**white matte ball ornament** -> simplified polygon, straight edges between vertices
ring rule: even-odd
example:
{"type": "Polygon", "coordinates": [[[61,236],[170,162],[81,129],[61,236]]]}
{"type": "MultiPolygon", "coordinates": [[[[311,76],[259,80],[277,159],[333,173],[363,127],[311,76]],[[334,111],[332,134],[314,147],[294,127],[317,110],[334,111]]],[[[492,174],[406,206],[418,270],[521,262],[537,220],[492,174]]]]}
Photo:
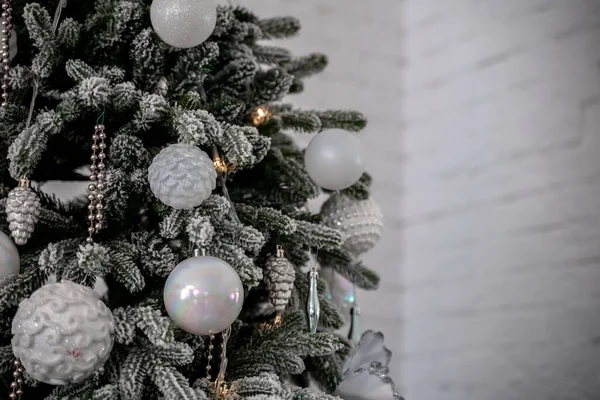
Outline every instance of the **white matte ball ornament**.
{"type": "Polygon", "coordinates": [[[18,274],[20,270],[20,257],[16,246],[13,242],[8,235],[0,231],[0,279],[13,274],[18,274]]]}
{"type": "Polygon", "coordinates": [[[104,365],[110,354],[114,341],[114,320],[111,311],[100,299],[98,294],[90,288],[68,281],[57,283],[47,284],[36,291],[27,299],[21,302],[12,323],[12,346],[15,356],[20,359],[25,370],[38,381],[54,385],[64,385],[83,381],[104,365]]]}
{"type": "Polygon", "coordinates": [[[365,200],[357,200],[336,192],[322,205],[321,214],[324,224],[330,227],[338,229],[345,235],[344,248],[349,252],[356,257],[372,249],[381,237],[383,229],[383,215],[379,206],[372,198],[365,200]]]}
{"type": "Polygon", "coordinates": [[[214,0],[153,0],[150,11],[151,22],[154,29],[158,35],[163,41],[171,46],[178,48],[190,48],[199,45],[208,39],[212,33],[216,25],[217,14],[216,7],[214,0]]]}
{"type": "Polygon", "coordinates": [[[182,329],[190,333],[198,335],[211,335],[221,332],[231,325],[237,318],[242,309],[244,298],[244,292],[243,285],[236,271],[226,262],[218,258],[210,256],[201,256],[187,259],[178,264],[168,277],[163,292],[165,307],[170,318],[182,329]]]}
{"type": "Polygon", "coordinates": [[[163,149],[154,159],[148,170],[148,176],[150,187],[155,196],[164,203],[176,209],[191,209],[202,204],[216,187],[216,173],[213,162],[207,154],[196,146],[185,144],[174,144],[163,149]]]}
{"type": "Polygon", "coordinates": [[[364,172],[364,165],[360,140],[356,135],[346,131],[335,129],[322,132],[313,138],[306,149],[304,160],[307,173],[316,184],[325,189],[332,190],[341,190],[351,186],[356,183],[364,172]]]}

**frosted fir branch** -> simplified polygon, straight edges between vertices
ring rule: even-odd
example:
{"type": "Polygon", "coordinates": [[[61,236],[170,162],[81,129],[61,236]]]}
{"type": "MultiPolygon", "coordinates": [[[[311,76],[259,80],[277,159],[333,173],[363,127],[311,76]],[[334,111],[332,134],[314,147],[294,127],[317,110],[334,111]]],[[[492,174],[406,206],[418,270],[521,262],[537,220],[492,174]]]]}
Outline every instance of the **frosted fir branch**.
{"type": "Polygon", "coordinates": [[[319,262],[322,266],[332,268],[346,279],[352,282],[361,289],[368,290],[374,290],[378,287],[380,278],[377,273],[366,267],[360,262],[355,262],[351,256],[345,251],[339,248],[320,251],[318,255],[319,262]]]}
{"type": "Polygon", "coordinates": [[[95,390],[92,395],[92,400],[113,400],[118,397],[119,393],[119,388],[115,385],[110,384],[102,386],[101,388],[95,390]]]}
{"type": "Polygon", "coordinates": [[[228,218],[230,214],[231,210],[231,203],[224,197],[220,195],[213,194],[198,207],[194,212],[202,215],[209,216],[214,223],[228,218]]]}
{"type": "Polygon", "coordinates": [[[316,113],[309,111],[295,111],[291,112],[283,113],[278,116],[281,122],[281,128],[293,130],[302,133],[312,133],[319,132],[322,128],[321,120],[316,113]]]}
{"type": "Polygon", "coordinates": [[[255,265],[252,259],[245,254],[244,250],[237,246],[227,243],[214,243],[211,247],[211,253],[229,263],[237,272],[245,287],[249,289],[259,285],[263,278],[263,270],[255,265]]]}
{"type": "Polygon", "coordinates": [[[219,92],[209,98],[208,101],[207,107],[215,117],[220,121],[230,122],[236,120],[240,115],[246,106],[244,102],[238,96],[234,96],[228,93],[223,92],[219,92]]]}
{"type": "Polygon", "coordinates": [[[150,163],[150,156],[141,139],[135,136],[129,135],[119,135],[112,139],[109,149],[110,162],[114,167],[130,172],[136,169],[147,168],[150,163]]]}
{"type": "Polygon", "coordinates": [[[153,352],[155,355],[164,361],[174,366],[184,366],[190,364],[194,359],[194,350],[186,343],[175,342],[171,343],[159,343],[155,348],[153,352]]]}
{"type": "Polygon", "coordinates": [[[209,218],[204,216],[193,216],[189,221],[186,230],[190,243],[196,248],[202,249],[207,247],[213,239],[214,233],[215,235],[215,230],[211,223],[209,218]]]}
{"type": "Polygon", "coordinates": [[[205,101],[204,95],[194,91],[188,91],[180,97],[177,105],[184,109],[189,110],[195,110],[201,108],[205,101]]]}
{"type": "Polygon", "coordinates": [[[254,163],[256,164],[263,161],[265,157],[270,149],[271,145],[271,138],[261,135],[256,128],[252,127],[243,127],[244,134],[245,134],[252,147],[252,151],[254,156],[254,163]]]}
{"type": "Polygon", "coordinates": [[[76,255],[78,268],[91,275],[105,275],[108,270],[111,263],[108,249],[97,243],[81,245],[76,255]]]}
{"type": "Polygon", "coordinates": [[[292,236],[292,240],[296,240],[311,247],[319,249],[334,249],[339,247],[343,244],[344,238],[341,231],[326,226],[305,221],[297,221],[297,225],[298,227],[296,231],[292,236]]]}
{"type": "Polygon", "coordinates": [[[132,242],[135,245],[140,258],[140,266],[144,272],[150,275],[162,277],[166,278],[179,262],[178,258],[163,239],[145,232],[132,234],[132,242]]]}
{"type": "Polygon", "coordinates": [[[82,82],[86,79],[90,78],[95,75],[94,69],[83,61],[76,59],[72,59],[66,61],[65,67],[65,71],[70,78],[74,81],[78,83],[82,82]]]}
{"type": "Polygon", "coordinates": [[[218,44],[214,42],[208,41],[201,45],[191,49],[181,51],[170,76],[169,83],[174,87],[169,87],[168,95],[173,96],[177,96],[189,91],[202,91],[204,82],[209,75],[212,66],[218,62],[219,50],[218,44]]]}
{"type": "Polygon", "coordinates": [[[144,289],[145,285],[145,280],[140,270],[134,261],[132,256],[118,251],[112,251],[110,256],[112,264],[110,271],[110,275],[114,277],[116,281],[121,283],[132,293],[137,293],[144,289]]]}
{"type": "Polygon", "coordinates": [[[167,115],[168,105],[164,97],[156,94],[144,94],[139,103],[139,109],[135,114],[133,122],[139,130],[148,130],[151,126],[153,124],[159,121],[167,115]]]}
{"type": "Polygon", "coordinates": [[[290,385],[286,385],[288,389],[291,393],[293,399],[312,400],[344,400],[339,397],[324,393],[319,392],[306,388],[302,388],[290,385]]]}
{"type": "Polygon", "coordinates": [[[254,81],[255,90],[253,100],[254,104],[259,105],[279,101],[287,94],[293,81],[293,76],[280,69],[273,69],[266,71],[260,71],[256,73],[256,77],[254,81]]]}
{"type": "Polygon", "coordinates": [[[329,110],[327,111],[314,111],[320,119],[322,124],[322,129],[327,129],[338,128],[353,132],[357,132],[365,128],[367,124],[367,118],[361,113],[356,111],[346,110],[329,110]]]}
{"type": "Polygon", "coordinates": [[[112,106],[114,107],[116,111],[125,111],[134,108],[141,100],[142,96],[142,92],[138,90],[132,82],[123,82],[115,85],[113,91],[111,101],[112,106]]]}
{"type": "Polygon", "coordinates": [[[255,397],[262,398],[270,398],[266,396],[272,396],[277,399],[288,398],[287,390],[283,388],[280,379],[276,374],[262,373],[257,376],[253,376],[239,379],[231,383],[228,393],[232,400],[238,400],[255,397]]]}
{"type": "Polygon", "coordinates": [[[246,129],[238,126],[224,123],[223,126],[223,132],[218,144],[227,160],[240,168],[247,168],[252,166],[256,161],[252,150],[252,145],[245,134],[246,129]]]}
{"type": "Polygon", "coordinates": [[[191,217],[191,214],[189,210],[183,210],[171,209],[169,213],[163,216],[162,220],[159,225],[159,232],[160,236],[166,239],[174,239],[182,233],[186,227],[186,225],[191,217]]]}
{"type": "Polygon", "coordinates": [[[184,111],[180,113],[173,118],[173,128],[178,137],[178,142],[199,146],[205,145],[209,143],[219,143],[222,139],[223,131],[220,123],[208,112],[204,110],[193,110],[189,111],[184,111]]]}
{"type": "Polygon", "coordinates": [[[153,365],[150,376],[152,380],[160,391],[164,396],[165,400],[197,400],[199,397],[190,386],[186,378],[178,371],[172,367],[158,360],[153,363],[153,365]]]}
{"type": "Polygon", "coordinates": [[[19,274],[11,275],[0,280],[0,312],[12,307],[16,306],[24,299],[28,297],[45,283],[47,276],[44,272],[35,267],[23,268],[23,264],[19,274]]]}
{"type": "Polygon", "coordinates": [[[257,45],[252,48],[253,52],[259,63],[269,65],[279,65],[287,63],[291,60],[291,52],[287,49],[281,47],[271,46],[267,46],[257,45]]]}
{"type": "Polygon", "coordinates": [[[60,386],[55,386],[50,396],[45,399],[57,400],[70,399],[81,399],[90,398],[94,388],[98,386],[99,382],[97,374],[93,375],[93,376],[82,382],[76,383],[72,383],[68,385],[60,386]]]}
{"type": "Polygon", "coordinates": [[[78,85],[78,98],[88,107],[96,110],[101,108],[108,102],[112,92],[109,80],[102,77],[93,76],[85,79],[78,85]]]}
{"type": "Polygon", "coordinates": [[[287,236],[293,234],[297,229],[297,222],[293,219],[285,215],[280,211],[276,209],[267,207],[256,207],[238,203],[235,205],[239,218],[245,223],[255,227],[263,232],[273,232],[279,235],[287,236]]]}
{"type": "Polygon", "coordinates": [[[66,49],[72,49],[76,46],[79,41],[82,27],[80,23],[76,21],[71,18],[65,18],[61,23],[58,29],[56,37],[57,44],[61,46],[66,49]]]}
{"type": "Polygon", "coordinates": [[[130,59],[133,60],[133,79],[137,86],[145,90],[150,90],[152,85],[157,83],[163,75],[163,65],[165,61],[164,52],[158,38],[151,28],[146,28],[139,33],[134,40],[132,48],[130,52],[130,59]]]}
{"type": "Polygon", "coordinates": [[[61,269],[64,256],[65,252],[64,245],[60,243],[50,243],[41,253],[39,257],[38,265],[40,270],[45,272],[49,274],[55,274],[61,269]]]}
{"type": "Polygon", "coordinates": [[[207,78],[207,82],[209,82],[211,86],[218,86],[227,87],[238,92],[243,92],[254,80],[259,73],[259,68],[256,62],[249,56],[244,57],[242,54],[242,56],[229,63],[219,72],[215,75],[207,78]]]}
{"type": "Polygon", "coordinates": [[[357,200],[365,200],[369,198],[372,179],[368,173],[364,173],[359,180],[359,181],[350,187],[342,190],[341,193],[344,195],[357,200]]]}
{"type": "Polygon", "coordinates": [[[219,226],[219,230],[216,232],[219,239],[233,244],[250,253],[255,256],[262,248],[265,243],[265,236],[259,231],[252,227],[230,222],[225,222],[219,226]]]}
{"type": "Polygon", "coordinates": [[[315,53],[291,61],[291,62],[284,66],[285,71],[297,79],[302,79],[322,72],[326,67],[328,63],[328,58],[323,54],[315,53]]]}
{"type": "Polygon", "coordinates": [[[120,368],[120,375],[118,383],[119,391],[122,399],[135,400],[142,400],[142,396],[144,388],[144,383],[148,375],[149,365],[149,360],[143,348],[134,348],[127,356],[120,368]]]}
{"type": "Polygon", "coordinates": [[[0,347],[0,373],[6,373],[14,370],[13,359],[14,361],[14,355],[12,345],[8,345],[0,347]]]}
{"type": "Polygon", "coordinates": [[[135,321],[136,326],[153,344],[158,345],[167,342],[174,342],[174,337],[172,321],[168,317],[162,316],[161,312],[148,306],[143,307],[137,307],[132,309],[130,314],[135,321]]]}
{"type": "Polygon", "coordinates": [[[263,39],[280,39],[293,37],[298,33],[301,27],[299,20],[293,17],[277,17],[258,21],[258,25],[261,29],[263,34],[263,39]]]}
{"type": "Polygon", "coordinates": [[[136,335],[136,331],[135,322],[130,320],[132,312],[130,308],[126,309],[122,308],[117,308],[112,311],[114,320],[115,332],[115,340],[116,342],[124,345],[128,345],[132,344],[134,340],[136,335]]]}
{"type": "Polygon", "coordinates": [[[275,158],[277,160],[280,172],[285,181],[297,195],[306,199],[316,197],[321,193],[321,189],[315,184],[305,171],[304,167],[300,162],[293,158],[285,156],[280,149],[272,148],[270,152],[275,158]]]}

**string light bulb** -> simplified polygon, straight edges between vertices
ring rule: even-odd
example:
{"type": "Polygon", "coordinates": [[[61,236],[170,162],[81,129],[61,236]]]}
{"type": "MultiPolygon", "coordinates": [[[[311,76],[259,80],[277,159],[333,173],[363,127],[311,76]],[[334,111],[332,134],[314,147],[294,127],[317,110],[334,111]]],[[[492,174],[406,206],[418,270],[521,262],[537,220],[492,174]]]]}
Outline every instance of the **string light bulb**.
{"type": "Polygon", "coordinates": [[[252,123],[254,126],[258,126],[263,124],[267,122],[271,119],[272,115],[272,114],[268,108],[268,107],[263,105],[258,107],[252,112],[251,117],[252,123]]]}

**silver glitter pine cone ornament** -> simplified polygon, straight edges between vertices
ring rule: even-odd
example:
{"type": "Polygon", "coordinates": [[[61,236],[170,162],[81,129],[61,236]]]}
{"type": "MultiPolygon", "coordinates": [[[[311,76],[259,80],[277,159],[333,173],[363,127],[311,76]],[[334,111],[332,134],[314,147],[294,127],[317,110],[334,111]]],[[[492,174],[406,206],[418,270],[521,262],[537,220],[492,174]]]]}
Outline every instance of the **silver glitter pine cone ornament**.
{"type": "Polygon", "coordinates": [[[272,305],[279,315],[281,314],[287,306],[292,295],[292,291],[294,287],[295,277],[295,269],[291,262],[285,258],[283,249],[278,246],[276,255],[271,257],[267,260],[264,272],[264,280],[269,293],[269,300],[272,305]]]}
{"type": "Polygon", "coordinates": [[[345,236],[344,248],[355,257],[357,257],[373,248],[380,238],[383,230],[383,216],[379,205],[371,198],[364,200],[357,200],[336,192],[323,205],[321,211],[321,215],[326,226],[340,230],[345,236]]]}
{"type": "Polygon", "coordinates": [[[22,179],[17,187],[9,192],[6,204],[6,208],[7,220],[11,234],[16,244],[20,245],[24,245],[32,235],[39,217],[41,209],[41,204],[39,199],[35,192],[31,189],[29,180],[22,179]]]}

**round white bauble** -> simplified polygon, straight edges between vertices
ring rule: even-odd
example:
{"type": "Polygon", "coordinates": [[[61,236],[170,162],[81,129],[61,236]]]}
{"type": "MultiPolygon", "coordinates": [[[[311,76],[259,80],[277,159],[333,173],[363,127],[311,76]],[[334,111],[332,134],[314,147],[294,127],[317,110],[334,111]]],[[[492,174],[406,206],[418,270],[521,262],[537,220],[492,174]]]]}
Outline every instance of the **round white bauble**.
{"type": "Polygon", "coordinates": [[[25,370],[38,381],[56,385],[64,385],[83,381],[104,365],[110,354],[114,341],[114,322],[112,313],[92,289],[69,281],[47,284],[36,291],[27,299],[21,302],[12,323],[12,346],[15,356],[20,359],[25,370]]]}
{"type": "Polygon", "coordinates": [[[372,198],[365,200],[356,200],[342,194],[336,192],[322,205],[321,214],[324,224],[330,227],[338,229],[345,235],[344,248],[354,256],[356,257],[368,251],[373,248],[380,238],[383,230],[383,216],[379,206],[372,198]]]}
{"type": "Polygon", "coordinates": [[[207,154],[196,146],[185,144],[174,144],[163,149],[159,154],[155,156],[148,170],[148,176],[150,187],[155,196],[164,203],[176,209],[191,209],[199,205],[208,198],[216,186],[216,173],[213,162],[207,154]]]}
{"type": "Polygon", "coordinates": [[[217,14],[216,7],[214,0],[153,0],[150,11],[151,22],[154,29],[158,35],[163,41],[172,46],[178,48],[189,48],[194,47],[202,43],[208,39],[212,33],[216,25],[217,14]]]}
{"type": "Polygon", "coordinates": [[[306,150],[304,159],[306,172],[316,184],[325,189],[332,190],[342,190],[356,183],[364,172],[364,165],[360,140],[357,136],[349,132],[337,129],[322,132],[313,138],[310,142],[306,150]]]}
{"type": "Polygon", "coordinates": [[[10,237],[3,232],[0,231],[0,279],[5,277],[11,275],[19,273],[20,269],[20,257],[16,246],[10,238],[10,237]]]}
{"type": "Polygon", "coordinates": [[[200,335],[211,335],[221,332],[231,325],[237,318],[242,309],[244,298],[244,291],[242,282],[236,271],[226,262],[218,258],[210,256],[201,256],[187,259],[178,264],[168,277],[163,292],[165,307],[170,318],[182,329],[190,333],[200,335]]]}

